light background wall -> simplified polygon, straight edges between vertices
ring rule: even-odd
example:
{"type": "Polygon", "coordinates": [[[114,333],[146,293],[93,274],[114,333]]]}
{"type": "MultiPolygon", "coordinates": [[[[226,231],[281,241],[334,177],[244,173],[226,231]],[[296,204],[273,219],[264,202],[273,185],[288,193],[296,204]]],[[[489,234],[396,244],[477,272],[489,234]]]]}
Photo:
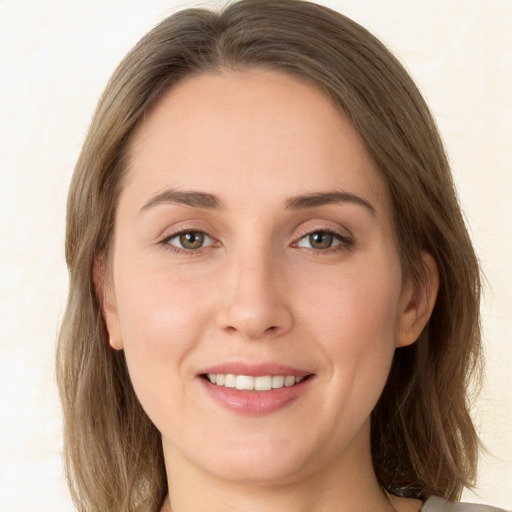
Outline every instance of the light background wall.
{"type": "MultiPolygon", "coordinates": [[[[164,16],[191,3],[167,1],[28,1],[0,0],[0,326],[0,512],[51,511],[72,511],[63,477],[60,459],[61,444],[60,415],[53,375],[55,339],[66,298],[67,278],[63,255],[64,216],[66,193],[72,169],[98,97],[115,66],[135,42],[164,16]]],[[[350,16],[380,36],[408,67],[429,101],[444,136],[470,229],[487,278],[483,316],[487,369],[486,384],[473,412],[488,452],[482,457],[477,494],[465,493],[465,499],[512,508],[512,270],[512,169],[512,0],[333,0],[322,2],[350,16]]],[[[205,1],[201,5],[220,5],[205,1]]]]}

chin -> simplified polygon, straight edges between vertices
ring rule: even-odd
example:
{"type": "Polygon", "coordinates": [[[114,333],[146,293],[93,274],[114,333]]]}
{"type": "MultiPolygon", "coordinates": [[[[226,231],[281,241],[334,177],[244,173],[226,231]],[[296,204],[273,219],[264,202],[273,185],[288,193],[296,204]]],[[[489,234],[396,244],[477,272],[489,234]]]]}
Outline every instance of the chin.
{"type": "Polygon", "coordinates": [[[325,443],[326,436],[316,431],[314,436],[309,435],[300,427],[294,429],[295,437],[292,432],[276,432],[262,424],[260,432],[245,433],[213,442],[211,438],[205,442],[191,446],[191,451],[184,455],[192,465],[201,468],[204,473],[221,480],[242,485],[249,484],[265,486],[284,485],[298,482],[312,474],[321,472],[322,468],[335,464],[342,458],[343,443],[325,443]]]}
{"type": "Polygon", "coordinates": [[[307,471],[309,466],[303,458],[293,454],[287,454],[280,450],[280,453],[253,453],[250,449],[244,453],[236,454],[222,457],[222,461],[205,468],[209,473],[214,475],[218,478],[229,482],[242,484],[271,485],[287,484],[301,479],[307,471]]]}

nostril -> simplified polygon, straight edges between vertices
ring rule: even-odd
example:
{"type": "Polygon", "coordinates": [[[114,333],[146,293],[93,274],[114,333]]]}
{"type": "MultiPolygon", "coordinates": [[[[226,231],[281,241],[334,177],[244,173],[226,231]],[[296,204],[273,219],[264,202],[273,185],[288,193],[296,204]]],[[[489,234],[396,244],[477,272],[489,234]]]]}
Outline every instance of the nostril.
{"type": "Polygon", "coordinates": [[[256,299],[253,294],[251,297],[239,298],[235,297],[227,304],[220,307],[217,314],[217,325],[226,333],[232,335],[236,334],[248,339],[254,340],[259,339],[263,336],[276,336],[279,334],[283,334],[289,330],[293,323],[292,314],[286,304],[279,303],[274,303],[266,298],[256,299]]]}

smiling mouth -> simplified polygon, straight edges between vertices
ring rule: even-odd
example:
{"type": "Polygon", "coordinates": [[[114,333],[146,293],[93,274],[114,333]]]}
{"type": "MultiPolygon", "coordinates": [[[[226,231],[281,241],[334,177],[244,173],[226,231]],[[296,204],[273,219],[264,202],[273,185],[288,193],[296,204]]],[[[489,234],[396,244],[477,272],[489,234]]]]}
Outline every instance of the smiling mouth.
{"type": "Polygon", "coordinates": [[[245,375],[207,373],[202,376],[212,384],[222,387],[233,388],[244,391],[269,391],[273,389],[278,389],[286,387],[291,387],[295,386],[311,377],[312,374],[304,376],[282,375],[249,376],[245,375]]]}

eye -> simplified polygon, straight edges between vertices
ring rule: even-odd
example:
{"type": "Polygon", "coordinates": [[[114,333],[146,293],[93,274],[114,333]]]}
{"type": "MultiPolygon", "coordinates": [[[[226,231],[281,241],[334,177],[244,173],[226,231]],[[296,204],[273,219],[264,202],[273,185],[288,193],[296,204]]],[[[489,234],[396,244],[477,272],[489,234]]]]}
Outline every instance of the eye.
{"type": "Polygon", "coordinates": [[[196,250],[213,245],[215,242],[212,238],[205,233],[200,231],[185,231],[172,235],[163,240],[162,243],[173,246],[178,249],[187,250],[196,250]]]}
{"type": "Polygon", "coordinates": [[[344,237],[334,232],[327,230],[319,230],[310,233],[302,237],[296,244],[299,247],[303,247],[318,250],[326,250],[334,248],[342,244],[346,246],[350,245],[350,241],[344,237]]]}

